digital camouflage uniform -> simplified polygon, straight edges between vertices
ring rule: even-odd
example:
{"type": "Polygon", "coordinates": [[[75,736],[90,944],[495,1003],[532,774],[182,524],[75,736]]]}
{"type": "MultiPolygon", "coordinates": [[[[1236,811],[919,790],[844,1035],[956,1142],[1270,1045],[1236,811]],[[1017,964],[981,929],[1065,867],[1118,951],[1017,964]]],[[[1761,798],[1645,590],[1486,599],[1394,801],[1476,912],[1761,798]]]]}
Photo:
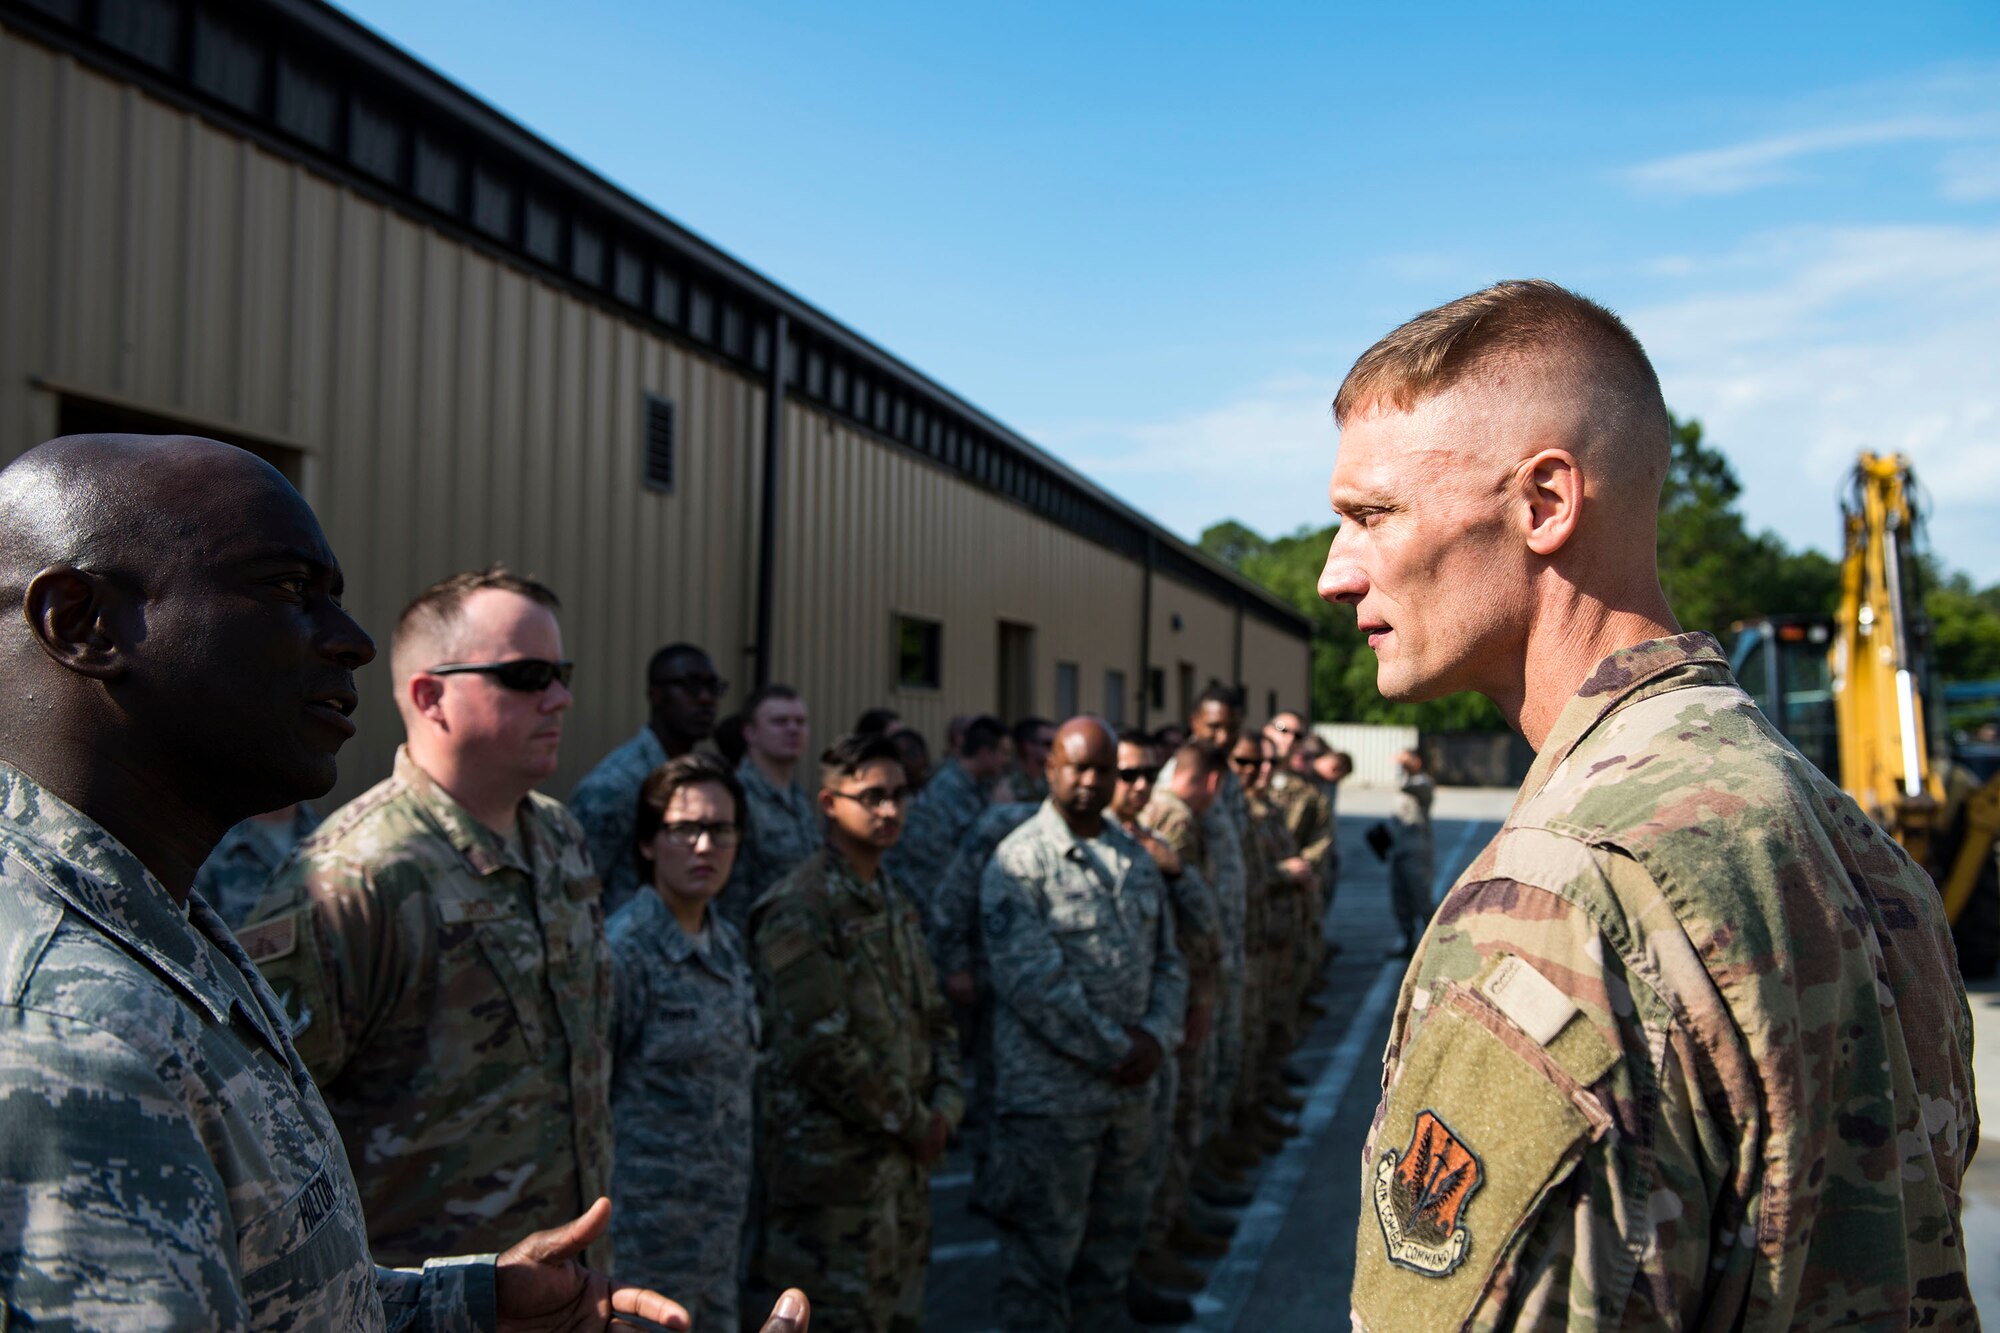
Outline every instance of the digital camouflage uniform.
{"type": "Polygon", "coordinates": [[[1143,1237],[1158,1179],[1151,1174],[1154,1109],[1153,1085],[1119,1086],[1108,1075],[1132,1047],[1127,1026],[1147,1031],[1169,1056],[1180,1039],[1187,998],[1187,971],[1174,942],[1173,917],[1164,880],[1151,856],[1110,819],[1096,838],[1078,839],[1052,804],[1047,803],[1002,842],[981,879],[981,923],[995,994],[996,1128],[988,1205],[1001,1224],[1002,1268],[993,1303],[1002,1328],[1011,1332],[1113,1328],[1123,1324],[1126,1285],[1143,1237]]]}
{"type": "Polygon", "coordinates": [[[1010,764],[1006,772],[1007,787],[1013,801],[1038,805],[1049,796],[1049,788],[1045,768],[1032,769],[1018,760],[1010,764]]]}
{"type": "Polygon", "coordinates": [[[744,791],[746,824],[730,880],[716,902],[720,914],[740,934],[746,928],[751,907],[776,882],[820,848],[824,836],[821,816],[814,799],[793,783],[780,788],[771,782],[747,757],[739,765],[735,773],[744,791]]]}
{"type": "Polygon", "coordinates": [[[1414,940],[1423,930],[1432,910],[1431,894],[1435,871],[1431,811],[1436,784],[1429,774],[1420,772],[1403,776],[1393,814],[1392,826],[1394,835],[1389,861],[1393,908],[1399,929],[1407,939],[1414,940]]]}
{"type": "Polygon", "coordinates": [[[1717,644],[1689,633],[1624,650],[1604,660],[1557,719],[1503,828],[1447,895],[1404,983],[1386,1057],[1384,1095],[1366,1146],[1354,1297],[1356,1328],[1660,1328],[1713,1330],[1975,1328],[1959,1222],[1961,1177],[1977,1133],[1969,1014],[1936,890],[1898,846],[1781,738],[1731,678],[1717,644]]]}
{"type": "Polygon", "coordinates": [[[1242,791],[1233,773],[1224,773],[1214,803],[1199,818],[1213,873],[1210,882],[1215,891],[1223,932],[1218,1003],[1214,1019],[1215,1039],[1215,1071],[1208,1087],[1209,1103],[1204,1114],[1213,1130],[1226,1122],[1243,1067],[1248,976],[1246,945],[1250,888],[1253,878],[1254,841],[1247,838],[1247,811],[1240,820],[1233,812],[1227,797],[1233,791],[1238,807],[1242,804],[1242,791]]]}
{"type": "Polygon", "coordinates": [[[965,833],[988,806],[986,794],[955,756],[937,770],[911,803],[902,835],[884,864],[914,895],[919,905],[927,910],[945,869],[965,833]]]}
{"type": "Polygon", "coordinates": [[[929,1169],[911,1155],[927,1138],[934,1112],[955,1127],[964,1113],[955,1034],[938,987],[914,903],[886,870],[864,885],[837,851],[825,846],[771,889],[752,909],[752,953],[766,1044],[759,1074],[760,1121],[764,1127],[763,1232],[752,1274],[760,1294],[799,1285],[812,1293],[814,1333],[915,1333],[921,1322],[930,1244],[929,1169]]]}
{"type": "MultiPolygon", "coordinates": [[[[1207,878],[1210,869],[1198,817],[1177,794],[1156,789],[1138,821],[1176,853],[1182,864],[1182,875],[1167,884],[1175,922],[1176,941],[1188,970],[1188,1007],[1203,1006],[1213,1014],[1219,988],[1222,942],[1220,910],[1207,878]]],[[[1209,1085],[1214,1076],[1213,1033],[1203,1042],[1183,1042],[1171,1056],[1175,1069],[1172,1093],[1155,1116],[1155,1133],[1165,1140],[1160,1179],[1146,1233],[1147,1248],[1161,1249],[1169,1232],[1185,1213],[1195,1159],[1208,1134],[1205,1113],[1209,1085]]]]}
{"type": "Polygon", "coordinates": [[[470,1330],[494,1325],[492,1257],[430,1262],[420,1271],[375,1268],[370,1258],[359,1196],[328,1110],[290,1042],[282,1009],[222,920],[200,899],[182,910],[137,859],[100,826],[9,766],[0,765],[0,1221],[0,1327],[147,1330],[470,1330]]]}
{"type": "Polygon", "coordinates": [[[657,892],[644,890],[613,916],[607,927],[614,972],[610,1104],[615,1134],[615,1170],[612,1178],[614,1271],[620,1280],[668,1292],[689,1310],[695,1328],[736,1333],[741,1242],[754,1178],[753,1097],[760,1031],[754,982],[736,931],[711,910],[703,931],[690,938],[657,892]]]}
{"type": "MultiPolygon", "coordinates": [[[[243,944],[292,1012],[295,1042],[326,1096],[358,1174],[375,1254],[396,1263],[433,1253],[503,1248],[531,1230],[562,1225],[608,1191],[611,1137],[607,1098],[610,967],[593,871],[579,830],[558,801],[533,793],[518,807],[518,847],[478,823],[398,748],[393,775],[333,814],[282,869],[243,944]]],[[[608,1262],[608,1240],[590,1251],[599,1266],[608,1262]]]]}
{"type": "Polygon", "coordinates": [[[586,835],[590,857],[602,885],[602,909],[607,917],[623,906],[644,883],[634,856],[638,798],[645,779],[669,760],[664,746],[649,725],[642,725],[634,736],[607,754],[578,784],[570,797],[569,811],[586,835]]]}
{"type": "Polygon", "coordinates": [[[300,802],[289,820],[281,824],[253,818],[239,822],[226,833],[194,876],[193,890],[233,928],[241,925],[266,892],[272,875],[299,842],[316,828],[320,821],[309,803],[300,802]]]}

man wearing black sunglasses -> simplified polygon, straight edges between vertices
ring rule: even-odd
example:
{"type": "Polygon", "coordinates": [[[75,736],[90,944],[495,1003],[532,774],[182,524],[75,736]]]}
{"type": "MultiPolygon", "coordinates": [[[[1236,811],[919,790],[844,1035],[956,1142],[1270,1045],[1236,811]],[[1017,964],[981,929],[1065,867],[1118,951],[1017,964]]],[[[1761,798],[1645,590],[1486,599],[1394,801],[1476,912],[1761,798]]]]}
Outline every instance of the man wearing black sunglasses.
{"type": "Polygon", "coordinates": [[[715,737],[720,704],[730,689],[707,652],[692,643],[667,644],[652,655],[646,670],[648,718],[631,738],[611,751],[578,783],[569,800],[569,810],[586,832],[593,861],[602,881],[606,915],[623,906],[642,885],[630,852],[636,833],[635,815],[640,790],[647,777],[666,762],[693,752],[699,744],[715,737]]]}
{"type": "Polygon", "coordinates": [[[360,1180],[371,1239],[378,1253],[408,1263],[430,1254],[490,1251],[521,1231],[573,1216],[608,1189],[611,1152],[606,1053],[610,968],[596,877],[581,829],[558,802],[535,791],[556,769],[564,716],[572,702],[554,592],[498,567],[450,577],[419,594],[400,616],[392,642],[392,681],[407,735],[391,777],[332,816],[281,871],[243,939],[292,1012],[298,1050],[322,1086],[360,1180]]]}

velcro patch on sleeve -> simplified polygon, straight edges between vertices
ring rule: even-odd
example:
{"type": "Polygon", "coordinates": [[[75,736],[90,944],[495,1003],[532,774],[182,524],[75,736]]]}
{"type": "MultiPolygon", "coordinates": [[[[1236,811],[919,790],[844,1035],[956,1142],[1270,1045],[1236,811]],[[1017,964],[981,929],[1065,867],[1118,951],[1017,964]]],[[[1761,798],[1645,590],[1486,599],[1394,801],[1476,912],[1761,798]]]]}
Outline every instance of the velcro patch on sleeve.
{"type": "Polygon", "coordinates": [[[1542,973],[1519,956],[1509,956],[1500,961],[1478,988],[1505,1015],[1541,1046],[1548,1046],[1579,1011],[1578,1005],[1542,973]]]}
{"type": "Polygon", "coordinates": [[[298,912],[294,911],[280,917],[237,931],[237,941],[253,963],[262,964],[289,956],[297,948],[298,930],[298,912]]]}

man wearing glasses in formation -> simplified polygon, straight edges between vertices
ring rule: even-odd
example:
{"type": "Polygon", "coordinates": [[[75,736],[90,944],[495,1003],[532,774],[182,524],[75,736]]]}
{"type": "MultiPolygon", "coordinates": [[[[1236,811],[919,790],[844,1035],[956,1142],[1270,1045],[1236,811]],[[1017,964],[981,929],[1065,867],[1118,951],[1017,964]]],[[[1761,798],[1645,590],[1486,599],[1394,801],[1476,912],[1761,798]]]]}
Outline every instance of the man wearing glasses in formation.
{"type": "MultiPolygon", "coordinates": [[[[611,1146],[606,1045],[611,973],[596,879],[582,831],[560,803],[533,790],[556,770],[564,714],[572,702],[552,591],[496,567],[449,578],[422,592],[400,615],[392,640],[391,679],[406,731],[391,777],[333,814],[284,867],[240,938],[289,1009],[298,1051],[324,1093],[360,1183],[372,1248],[381,1262],[420,1263],[430,1255],[496,1251],[524,1231],[575,1217],[609,1189],[611,1146]]],[[[608,1243],[600,1239],[590,1260],[608,1267],[608,1243]]]]}
{"type": "Polygon", "coordinates": [[[894,743],[885,736],[842,738],[821,755],[818,801],[825,820],[825,845],[770,889],[750,910],[751,949],[765,1042],[759,1087],[764,1203],[761,1243],[752,1264],[752,1283],[775,1291],[810,1283],[817,1333],[915,1333],[921,1324],[930,1248],[929,1175],[964,1113],[957,1035],[938,987],[915,902],[882,862],[901,836],[910,789],[894,743]]]}
{"type": "Polygon", "coordinates": [[[620,909],[642,885],[630,852],[636,835],[635,816],[641,786],[648,776],[671,759],[685,756],[716,733],[719,707],[728,690],[708,653],[691,643],[672,643],[654,652],[646,670],[648,719],[631,739],[611,751],[579,783],[569,799],[569,810],[588,836],[590,854],[602,877],[604,910],[607,915],[620,909]]]}

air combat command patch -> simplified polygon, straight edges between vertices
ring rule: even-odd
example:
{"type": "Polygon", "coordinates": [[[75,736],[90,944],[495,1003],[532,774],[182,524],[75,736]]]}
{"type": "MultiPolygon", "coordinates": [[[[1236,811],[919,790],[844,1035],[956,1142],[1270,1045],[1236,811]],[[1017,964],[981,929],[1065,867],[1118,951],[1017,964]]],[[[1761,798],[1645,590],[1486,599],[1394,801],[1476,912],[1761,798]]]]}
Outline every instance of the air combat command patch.
{"type": "Polygon", "coordinates": [[[1483,1181],[1481,1161],[1434,1112],[1426,1108],[1415,1119],[1411,1141],[1402,1154],[1387,1149],[1376,1165],[1373,1193],[1375,1207],[1391,1263],[1428,1276],[1447,1276],[1461,1265],[1470,1246],[1470,1235],[1460,1221],[1465,1205],[1483,1181]]]}

